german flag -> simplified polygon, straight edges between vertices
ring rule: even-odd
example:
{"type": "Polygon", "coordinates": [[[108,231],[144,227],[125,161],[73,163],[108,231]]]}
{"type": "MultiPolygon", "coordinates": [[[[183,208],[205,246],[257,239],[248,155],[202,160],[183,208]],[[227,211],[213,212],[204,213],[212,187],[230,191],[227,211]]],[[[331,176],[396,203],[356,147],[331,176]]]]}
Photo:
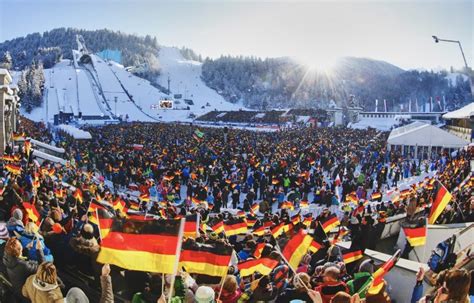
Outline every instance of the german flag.
{"type": "Polygon", "coordinates": [[[20,168],[22,167],[12,164],[8,164],[4,167],[12,174],[17,175],[21,174],[22,169],[20,168]]]}
{"type": "Polygon", "coordinates": [[[23,206],[25,209],[28,215],[28,218],[33,222],[37,225],[40,221],[41,216],[39,212],[37,211],[36,207],[32,204],[27,202],[23,202],[23,206]]]}
{"type": "Polygon", "coordinates": [[[285,224],[283,227],[283,231],[284,233],[288,233],[292,231],[294,227],[295,226],[291,223],[287,223],[289,224],[285,224]]]}
{"type": "Polygon", "coordinates": [[[233,251],[232,247],[219,242],[214,244],[200,244],[193,241],[186,241],[183,243],[179,265],[184,268],[186,272],[191,273],[222,277],[226,275],[233,251]]]}
{"type": "Polygon", "coordinates": [[[289,201],[286,201],[281,204],[281,209],[287,209],[294,210],[294,205],[293,203],[289,201]]]}
{"type": "Polygon", "coordinates": [[[358,197],[356,193],[355,192],[351,192],[353,193],[348,194],[345,199],[347,203],[348,202],[349,204],[349,202],[356,203],[358,202],[358,197]]]}
{"type": "Polygon", "coordinates": [[[12,139],[15,141],[24,140],[26,135],[25,135],[24,131],[23,133],[13,133],[12,135],[12,139]]]}
{"type": "Polygon", "coordinates": [[[102,240],[101,247],[97,260],[100,263],[106,263],[115,265],[125,269],[150,272],[170,274],[174,274],[174,267],[177,257],[176,255],[178,246],[182,240],[179,235],[181,220],[151,220],[143,221],[114,218],[109,234],[102,240]]]}
{"type": "Polygon", "coordinates": [[[58,189],[58,188],[54,190],[54,195],[59,199],[65,198],[64,197],[64,190],[62,189],[58,189]]]}
{"type": "Polygon", "coordinates": [[[400,198],[404,199],[408,197],[410,194],[411,190],[409,189],[405,189],[401,191],[400,194],[400,198]]]}
{"type": "Polygon", "coordinates": [[[11,155],[3,155],[2,158],[3,161],[14,162],[17,160],[11,155]]]}
{"type": "Polygon", "coordinates": [[[310,226],[312,221],[313,221],[313,218],[309,216],[307,217],[305,217],[303,221],[303,224],[308,227],[310,226]]]}
{"type": "Polygon", "coordinates": [[[307,200],[303,200],[301,201],[300,202],[300,208],[308,208],[309,206],[309,204],[307,200]]]}
{"type": "Polygon", "coordinates": [[[31,144],[30,140],[25,140],[24,143],[24,148],[25,154],[29,157],[31,150],[31,144]]]}
{"type": "Polygon", "coordinates": [[[257,244],[255,250],[253,254],[257,259],[261,258],[261,255],[266,244],[267,243],[261,242],[257,244]]]}
{"type": "Polygon", "coordinates": [[[89,205],[88,212],[90,212],[91,213],[96,211],[96,209],[105,209],[105,207],[102,203],[91,200],[89,205]]]}
{"type": "Polygon", "coordinates": [[[425,224],[422,226],[403,226],[403,230],[407,239],[409,243],[412,247],[421,246],[425,245],[427,232],[426,220],[425,219],[425,224]]]}
{"type": "Polygon", "coordinates": [[[118,212],[126,214],[128,210],[127,206],[126,208],[126,203],[122,200],[118,198],[113,203],[113,209],[118,212]]]}
{"type": "Polygon", "coordinates": [[[284,231],[284,226],[285,224],[283,222],[279,224],[271,229],[271,232],[273,236],[275,239],[279,237],[284,231]]]}
{"type": "Polygon", "coordinates": [[[258,272],[263,275],[269,275],[273,269],[277,266],[279,262],[276,260],[269,258],[261,258],[259,259],[249,260],[238,263],[237,267],[239,268],[240,274],[241,277],[245,277],[253,274],[256,272],[258,272]]]}
{"type": "Polygon", "coordinates": [[[248,230],[246,220],[243,218],[232,218],[230,219],[224,223],[224,228],[226,236],[231,236],[246,233],[248,230]]]}
{"type": "Polygon", "coordinates": [[[314,240],[313,239],[308,249],[310,252],[315,253],[322,247],[322,245],[314,240]]]}
{"type": "Polygon", "coordinates": [[[273,179],[272,181],[272,185],[276,185],[280,182],[276,179],[273,179]]]}
{"type": "Polygon", "coordinates": [[[151,201],[150,200],[150,195],[146,193],[144,193],[139,196],[139,200],[147,202],[151,201]]]}
{"type": "Polygon", "coordinates": [[[395,266],[400,257],[401,252],[399,249],[395,254],[380,267],[373,275],[374,280],[371,286],[368,291],[369,294],[377,295],[382,289],[384,284],[383,277],[395,266]]]}
{"type": "Polygon", "coordinates": [[[138,211],[140,208],[140,203],[136,201],[130,200],[129,203],[130,203],[129,208],[132,210],[138,211]]]}
{"type": "Polygon", "coordinates": [[[339,220],[335,214],[332,214],[326,218],[322,221],[320,222],[323,229],[326,234],[328,233],[334,228],[339,225],[340,225],[340,221],[339,220]]]}
{"type": "Polygon", "coordinates": [[[216,233],[219,234],[223,232],[224,232],[224,225],[223,221],[220,221],[216,223],[210,228],[216,233]]]}
{"type": "Polygon", "coordinates": [[[78,188],[77,187],[73,195],[74,198],[81,203],[83,202],[83,198],[82,191],[78,188]]]}
{"type": "Polygon", "coordinates": [[[246,213],[242,210],[240,210],[234,215],[237,217],[244,218],[246,217],[246,213]]]}
{"type": "Polygon", "coordinates": [[[303,257],[307,252],[313,240],[311,236],[307,235],[305,231],[300,230],[297,234],[290,238],[282,250],[282,254],[293,268],[297,268],[303,257]]]}
{"type": "Polygon", "coordinates": [[[346,264],[348,264],[356,261],[362,258],[363,256],[363,251],[361,250],[354,250],[346,249],[348,250],[343,250],[342,256],[343,258],[343,262],[346,264]]]}
{"type": "Polygon", "coordinates": [[[254,216],[249,214],[246,216],[247,226],[248,228],[252,228],[257,221],[257,218],[254,216]]]}
{"type": "Polygon", "coordinates": [[[295,225],[301,222],[301,218],[299,213],[297,214],[292,217],[291,218],[291,222],[295,225]]]}
{"type": "Polygon", "coordinates": [[[266,227],[264,226],[262,226],[258,228],[253,231],[253,234],[259,236],[263,236],[265,233],[266,227]]]}
{"type": "Polygon", "coordinates": [[[374,200],[380,200],[382,198],[382,194],[379,192],[373,192],[371,196],[371,199],[374,200]]]}
{"type": "Polygon", "coordinates": [[[439,182],[440,186],[437,192],[436,197],[433,203],[432,202],[430,213],[428,217],[428,223],[430,224],[434,224],[439,216],[443,211],[447,205],[450,201],[452,197],[451,193],[440,183],[439,182]]]}
{"type": "Polygon", "coordinates": [[[184,227],[184,237],[189,238],[196,238],[198,234],[199,219],[200,219],[198,214],[192,214],[194,215],[190,215],[186,216],[186,219],[184,227]]]}
{"type": "Polygon", "coordinates": [[[101,208],[90,214],[89,221],[94,224],[98,226],[100,231],[100,235],[102,239],[106,237],[110,231],[113,221],[113,215],[108,212],[105,208],[101,208]]]}
{"type": "Polygon", "coordinates": [[[259,204],[255,203],[251,206],[251,212],[256,213],[259,209],[259,204]]]}

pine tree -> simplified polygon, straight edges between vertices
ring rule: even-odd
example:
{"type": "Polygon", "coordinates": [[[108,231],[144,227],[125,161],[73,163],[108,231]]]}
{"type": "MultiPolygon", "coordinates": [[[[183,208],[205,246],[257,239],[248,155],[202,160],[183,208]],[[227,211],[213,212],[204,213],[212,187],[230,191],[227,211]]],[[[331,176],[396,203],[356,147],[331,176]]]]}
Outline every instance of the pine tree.
{"type": "Polygon", "coordinates": [[[9,51],[5,51],[0,62],[0,67],[3,68],[10,70],[12,68],[13,64],[13,60],[9,51]]]}

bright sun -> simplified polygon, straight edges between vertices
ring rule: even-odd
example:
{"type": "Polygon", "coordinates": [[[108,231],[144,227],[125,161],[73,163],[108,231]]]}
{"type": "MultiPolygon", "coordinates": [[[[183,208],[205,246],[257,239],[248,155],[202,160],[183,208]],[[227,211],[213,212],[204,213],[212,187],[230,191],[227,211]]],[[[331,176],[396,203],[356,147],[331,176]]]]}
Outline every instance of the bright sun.
{"type": "Polygon", "coordinates": [[[308,68],[308,70],[313,71],[329,73],[332,71],[336,64],[337,60],[336,58],[329,58],[325,57],[323,58],[315,56],[316,57],[307,58],[303,58],[297,59],[300,63],[308,68]]]}

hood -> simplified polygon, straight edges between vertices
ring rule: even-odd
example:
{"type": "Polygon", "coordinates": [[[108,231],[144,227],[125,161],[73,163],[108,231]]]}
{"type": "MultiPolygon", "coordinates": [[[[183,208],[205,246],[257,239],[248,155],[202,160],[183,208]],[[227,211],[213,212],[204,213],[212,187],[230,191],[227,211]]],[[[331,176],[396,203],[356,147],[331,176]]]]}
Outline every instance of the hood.
{"type": "Polygon", "coordinates": [[[46,292],[56,289],[58,286],[58,284],[57,283],[53,284],[50,284],[40,280],[35,276],[33,279],[33,284],[34,288],[38,289],[38,290],[46,292]]]}

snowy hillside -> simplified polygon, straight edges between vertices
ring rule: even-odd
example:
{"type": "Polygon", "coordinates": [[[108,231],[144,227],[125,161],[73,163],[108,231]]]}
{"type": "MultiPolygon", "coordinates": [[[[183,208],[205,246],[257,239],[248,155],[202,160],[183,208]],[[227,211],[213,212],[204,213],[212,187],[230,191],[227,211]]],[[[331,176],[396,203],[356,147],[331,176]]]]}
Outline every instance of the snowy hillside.
{"type": "Polygon", "coordinates": [[[40,108],[36,108],[30,113],[22,113],[29,118],[38,121],[52,121],[54,116],[61,110],[66,113],[73,113],[76,117],[81,111],[83,116],[107,116],[111,118],[118,116],[125,120],[132,121],[192,121],[190,114],[198,116],[214,109],[223,110],[238,110],[240,106],[226,101],[213,90],[206,86],[201,80],[201,63],[184,59],[177,48],[162,47],[159,55],[162,74],[158,82],[166,88],[169,76],[171,95],[167,95],[151,85],[148,81],[138,77],[125,70],[123,66],[111,61],[107,62],[95,55],[90,56],[91,62],[87,64],[80,64],[75,67],[72,60],[63,60],[50,69],[44,69],[45,79],[44,102],[40,108]],[[160,100],[169,99],[174,101],[174,109],[159,109],[160,100]],[[181,94],[183,98],[174,100],[171,98],[176,94],[181,94]],[[186,104],[183,99],[193,100],[186,104]]]}

